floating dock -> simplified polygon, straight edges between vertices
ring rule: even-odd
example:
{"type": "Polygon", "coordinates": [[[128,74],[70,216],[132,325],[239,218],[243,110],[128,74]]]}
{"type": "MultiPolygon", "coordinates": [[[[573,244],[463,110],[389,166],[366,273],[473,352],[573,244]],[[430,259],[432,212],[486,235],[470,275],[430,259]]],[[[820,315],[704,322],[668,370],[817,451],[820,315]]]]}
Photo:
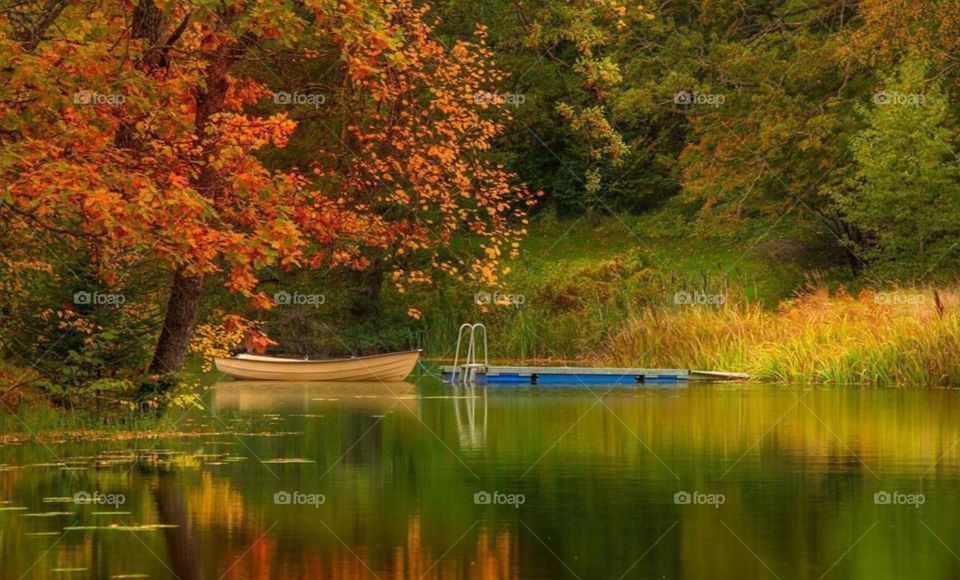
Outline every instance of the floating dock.
{"type": "Polygon", "coordinates": [[[564,366],[539,367],[531,366],[504,366],[490,365],[487,355],[487,335],[485,326],[481,323],[463,323],[459,329],[453,366],[440,366],[443,381],[449,383],[515,386],[534,385],[624,385],[684,383],[695,380],[716,381],[744,380],[749,378],[747,374],[710,371],[697,371],[682,369],[578,367],[564,366]],[[467,343],[464,358],[460,358],[465,338],[467,343]]]}
{"type": "MultiPolygon", "coordinates": [[[[467,373],[475,384],[501,385],[618,385],[678,383],[701,380],[713,381],[746,380],[748,375],[737,373],[675,369],[637,368],[548,367],[475,365],[467,373]]],[[[461,382],[466,370],[463,366],[441,366],[441,372],[444,382],[453,382],[455,369],[457,382],[461,382]]]]}

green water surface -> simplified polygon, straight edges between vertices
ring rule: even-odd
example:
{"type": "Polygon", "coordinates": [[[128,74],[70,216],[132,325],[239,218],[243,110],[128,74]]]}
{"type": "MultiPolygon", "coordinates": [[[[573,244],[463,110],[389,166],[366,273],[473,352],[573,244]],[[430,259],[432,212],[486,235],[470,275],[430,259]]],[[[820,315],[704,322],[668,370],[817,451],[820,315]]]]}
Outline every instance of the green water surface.
{"type": "Polygon", "coordinates": [[[959,395],[950,390],[833,388],[724,384],[630,388],[450,388],[438,384],[306,385],[224,382],[209,390],[206,410],[185,416],[182,429],[213,433],[172,439],[0,446],[0,578],[490,578],[731,578],[819,579],[824,578],[960,578],[959,395]],[[78,504],[84,492],[102,503],[78,504]]]}

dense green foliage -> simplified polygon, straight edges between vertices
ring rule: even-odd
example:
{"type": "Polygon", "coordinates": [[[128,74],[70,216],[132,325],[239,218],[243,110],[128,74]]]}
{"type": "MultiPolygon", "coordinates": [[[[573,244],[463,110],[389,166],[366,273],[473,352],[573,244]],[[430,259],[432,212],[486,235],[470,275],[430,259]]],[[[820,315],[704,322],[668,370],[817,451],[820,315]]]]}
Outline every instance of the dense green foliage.
{"type": "MultiPolygon", "coordinates": [[[[208,276],[198,323],[216,325],[232,312],[256,323],[280,345],[275,350],[302,355],[366,353],[420,345],[433,355],[447,354],[460,321],[483,319],[500,332],[504,356],[572,358],[596,355],[624,329],[655,310],[669,310],[676,291],[721,292],[731,300],[772,309],[814,278],[825,286],[857,289],[894,283],[926,288],[951,282],[960,264],[960,171],[957,154],[959,68],[955,66],[960,2],[844,0],[763,2],[682,0],[647,6],[608,0],[535,0],[528,2],[443,0],[429,3],[430,34],[449,47],[483,29],[494,60],[505,73],[494,93],[479,92],[464,98],[506,106],[484,109],[507,127],[481,155],[542,194],[519,258],[495,255],[500,277],[482,282],[460,270],[447,277],[434,276],[436,263],[464,264],[484,252],[482,235],[422,230],[437,245],[434,258],[367,247],[352,264],[337,263],[326,269],[258,268],[254,287],[275,303],[269,309],[229,290],[225,273],[208,276]],[[482,307],[477,295],[523,295],[524,305],[482,307]],[[415,281],[392,278],[396,269],[423,274],[415,281]]],[[[98,244],[46,232],[43,261],[56,264],[52,272],[0,260],[0,312],[5,332],[0,341],[7,359],[65,387],[120,383],[134,389],[150,357],[167,297],[168,275],[144,253],[111,283],[123,306],[79,305],[68,320],[55,313],[71,294],[105,286],[75,249],[98,244]]],[[[351,116],[365,95],[349,91],[343,59],[334,42],[320,59],[284,64],[257,57],[243,63],[244,73],[269,85],[314,87],[351,106],[290,109],[301,128],[284,148],[265,147],[254,156],[271,169],[306,166],[318,150],[337,167],[356,145],[349,134],[351,116]]],[[[15,250],[13,229],[0,239],[0,250],[15,250]]],[[[397,207],[373,204],[372,214],[388,218],[397,207]]],[[[270,103],[249,106],[265,115],[270,103]]]]}
{"type": "Polygon", "coordinates": [[[620,13],[612,3],[542,1],[514,5],[509,2],[440,4],[441,13],[453,35],[478,20],[489,25],[500,59],[513,73],[506,89],[526,96],[503,148],[520,176],[546,192],[546,200],[564,212],[577,213],[589,207],[605,213],[646,211],[678,195],[689,212],[733,228],[750,216],[774,223],[781,218],[813,222],[843,250],[853,271],[922,279],[932,273],[951,276],[958,261],[948,254],[956,234],[948,225],[960,216],[954,204],[957,162],[952,137],[957,128],[953,99],[959,78],[950,52],[955,44],[949,26],[958,19],[956,2],[717,2],[680,1],[640,10],[630,4],[620,13]]]}

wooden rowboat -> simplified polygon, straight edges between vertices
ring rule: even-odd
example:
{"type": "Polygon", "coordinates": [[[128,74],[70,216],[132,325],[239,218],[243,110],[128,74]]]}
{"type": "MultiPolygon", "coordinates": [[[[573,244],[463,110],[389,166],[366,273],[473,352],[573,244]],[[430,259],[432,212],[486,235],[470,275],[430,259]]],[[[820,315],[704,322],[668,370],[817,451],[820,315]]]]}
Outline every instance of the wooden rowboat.
{"type": "Polygon", "coordinates": [[[411,373],[419,358],[421,350],[417,350],[341,359],[317,360],[305,360],[242,354],[232,358],[215,358],[215,366],[221,372],[237,379],[277,381],[401,381],[411,373]]]}

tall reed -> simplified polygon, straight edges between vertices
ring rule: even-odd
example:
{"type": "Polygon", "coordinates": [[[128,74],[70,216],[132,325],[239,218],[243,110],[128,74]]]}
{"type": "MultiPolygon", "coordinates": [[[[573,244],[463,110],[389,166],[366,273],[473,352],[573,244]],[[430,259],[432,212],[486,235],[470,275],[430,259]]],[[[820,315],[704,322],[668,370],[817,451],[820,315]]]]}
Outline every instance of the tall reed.
{"type": "Polygon", "coordinates": [[[834,294],[818,287],[780,305],[774,312],[742,303],[716,308],[694,307],[649,310],[631,320],[605,344],[599,362],[618,365],[640,365],[744,371],[759,379],[789,382],[890,385],[960,385],[960,295],[957,290],[939,291],[937,300],[932,289],[899,288],[885,292],[864,292],[855,297],[842,292],[834,294]]]}

